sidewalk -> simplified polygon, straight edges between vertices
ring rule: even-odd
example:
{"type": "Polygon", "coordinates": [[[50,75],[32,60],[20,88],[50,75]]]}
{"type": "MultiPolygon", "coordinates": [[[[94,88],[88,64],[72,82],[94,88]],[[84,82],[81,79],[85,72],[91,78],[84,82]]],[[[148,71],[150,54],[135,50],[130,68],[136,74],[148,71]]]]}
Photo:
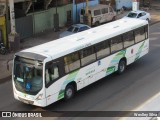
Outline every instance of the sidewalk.
{"type": "MultiPolygon", "coordinates": [[[[51,31],[47,32],[41,33],[33,37],[23,40],[23,41],[20,45],[20,50],[21,50],[35,46],[43,43],[51,41],[57,39],[59,34],[64,31],[64,28],[62,29],[58,32],[51,31]]],[[[11,78],[12,64],[12,60],[14,56],[15,53],[9,53],[6,55],[0,55],[0,83],[5,81],[10,78],[11,78]],[[7,69],[7,64],[8,66],[9,72],[7,69]]],[[[159,22],[160,22],[160,2],[156,0],[155,0],[153,4],[152,2],[151,10],[150,8],[147,12],[149,12],[151,15],[151,23],[150,23],[151,25],[156,23],[159,22]]],[[[117,15],[117,19],[119,19],[126,15],[129,11],[125,11],[123,14],[119,14],[117,15]]]]}
{"type": "MultiPolygon", "coordinates": [[[[20,48],[19,52],[20,51],[24,49],[32,47],[38,45],[42,44],[46,42],[52,41],[53,40],[58,39],[59,34],[63,31],[64,31],[64,28],[59,31],[58,32],[50,31],[38,34],[30,38],[22,40],[21,45],[20,43],[20,48]]],[[[8,53],[5,55],[1,55],[0,53],[0,83],[2,83],[6,81],[6,80],[10,78],[11,80],[11,75],[13,62],[12,61],[15,53],[8,53]]]]}

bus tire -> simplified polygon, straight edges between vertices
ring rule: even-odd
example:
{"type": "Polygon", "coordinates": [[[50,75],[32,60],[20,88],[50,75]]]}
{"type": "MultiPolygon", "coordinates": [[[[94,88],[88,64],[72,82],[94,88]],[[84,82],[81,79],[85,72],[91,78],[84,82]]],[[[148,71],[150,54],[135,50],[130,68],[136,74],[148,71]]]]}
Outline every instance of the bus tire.
{"type": "Polygon", "coordinates": [[[67,87],[65,89],[65,94],[64,99],[67,100],[71,99],[74,95],[75,92],[74,87],[73,85],[67,85],[67,87]]]}
{"type": "Polygon", "coordinates": [[[117,70],[118,74],[121,74],[125,71],[126,67],[126,60],[125,59],[121,59],[119,62],[118,67],[118,72],[117,70]]]}

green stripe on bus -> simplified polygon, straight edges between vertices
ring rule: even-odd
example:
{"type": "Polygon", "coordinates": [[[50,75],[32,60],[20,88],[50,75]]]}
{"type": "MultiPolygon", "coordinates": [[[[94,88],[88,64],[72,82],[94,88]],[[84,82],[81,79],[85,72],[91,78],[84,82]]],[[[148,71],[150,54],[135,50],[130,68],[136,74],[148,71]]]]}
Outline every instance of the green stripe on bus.
{"type": "Polygon", "coordinates": [[[58,96],[58,100],[64,98],[65,88],[67,84],[75,80],[76,77],[79,71],[78,69],[77,71],[75,71],[69,74],[66,79],[63,83],[61,87],[61,89],[58,96]]]}
{"type": "Polygon", "coordinates": [[[106,75],[108,75],[116,71],[116,69],[115,65],[118,64],[120,59],[124,57],[125,57],[126,52],[126,48],[125,50],[122,50],[115,55],[111,61],[106,71],[106,75]]]}
{"type": "Polygon", "coordinates": [[[144,41],[139,48],[138,52],[136,54],[135,61],[139,59],[141,53],[144,46],[145,41],[144,41]]]}

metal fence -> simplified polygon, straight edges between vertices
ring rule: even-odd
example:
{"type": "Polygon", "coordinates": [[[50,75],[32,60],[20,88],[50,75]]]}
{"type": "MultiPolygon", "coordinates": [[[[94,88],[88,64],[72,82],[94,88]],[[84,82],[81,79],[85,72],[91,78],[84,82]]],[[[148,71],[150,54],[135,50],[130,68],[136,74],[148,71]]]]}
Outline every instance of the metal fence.
{"type": "MultiPolygon", "coordinates": [[[[26,38],[31,37],[33,34],[33,19],[32,15],[30,15],[28,16],[16,19],[15,21],[16,23],[16,32],[19,33],[20,37],[21,41],[22,40],[26,38]]],[[[7,32],[9,32],[8,35],[10,32],[10,21],[8,21],[8,26],[7,26],[9,31],[7,32]]]]}

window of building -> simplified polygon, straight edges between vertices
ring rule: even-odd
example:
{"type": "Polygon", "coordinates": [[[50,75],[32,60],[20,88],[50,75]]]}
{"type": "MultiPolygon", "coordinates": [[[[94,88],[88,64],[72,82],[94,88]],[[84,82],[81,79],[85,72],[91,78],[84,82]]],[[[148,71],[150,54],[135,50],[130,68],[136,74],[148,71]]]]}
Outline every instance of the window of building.
{"type": "Polygon", "coordinates": [[[123,49],[123,45],[122,38],[121,36],[116,36],[118,37],[111,38],[110,42],[111,46],[111,52],[113,53],[122,49],[123,49]]]}
{"type": "Polygon", "coordinates": [[[88,47],[90,48],[87,48],[83,50],[80,51],[81,61],[81,66],[84,66],[95,61],[96,60],[96,56],[94,50],[94,48],[92,47],[88,47]]]}
{"type": "Polygon", "coordinates": [[[80,68],[80,61],[78,52],[74,53],[73,53],[64,57],[65,69],[65,73],[67,73],[76,69],[80,68]]]}
{"type": "Polygon", "coordinates": [[[134,44],[134,38],[135,40],[133,32],[134,31],[130,31],[130,32],[123,34],[124,47],[126,47],[130,46],[134,44]]]}
{"type": "Polygon", "coordinates": [[[141,41],[144,40],[145,40],[146,36],[145,30],[143,26],[142,28],[136,29],[135,32],[135,41],[136,43],[141,41]]]}
{"type": "Polygon", "coordinates": [[[97,55],[97,59],[103,58],[104,57],[110,54],[110,49],[108,41],[105,41],[100,43],[96,45],[95,44],[97,55]]]}

